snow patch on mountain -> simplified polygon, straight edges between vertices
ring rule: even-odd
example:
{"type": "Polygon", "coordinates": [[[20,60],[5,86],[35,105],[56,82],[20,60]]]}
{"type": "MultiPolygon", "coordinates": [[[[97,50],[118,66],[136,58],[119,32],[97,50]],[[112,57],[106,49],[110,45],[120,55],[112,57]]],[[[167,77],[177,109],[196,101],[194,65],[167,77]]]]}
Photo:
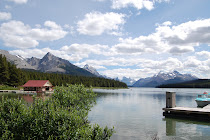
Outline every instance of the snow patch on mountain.
{"type": "Polygon", "coordinates": [[[97,71],[95,68],[87,64],[82,68],[97,76],[98,77],[102,77],[97,71]]]}
{"type": "Polygon", "coordinates": [[[155,87],[162,84],[169,84],[182,82],[189,81],[193,80],[198,79],[197,77],[190,74],[182,74],[175,70],[172,72],[165,73],[163,72],[162,71],[157,74],[156,73],[153,77],[143,78],[140,79],[133,84],[134,87],[155,87]]]}

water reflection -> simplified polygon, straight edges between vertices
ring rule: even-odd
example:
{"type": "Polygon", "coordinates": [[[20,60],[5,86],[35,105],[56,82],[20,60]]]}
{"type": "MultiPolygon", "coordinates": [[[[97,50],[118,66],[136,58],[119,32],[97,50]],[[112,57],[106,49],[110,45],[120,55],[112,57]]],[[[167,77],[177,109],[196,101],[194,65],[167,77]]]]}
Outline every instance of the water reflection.
{"type": "Polygon", "coordinates": [[[30,104],[33,103],[34,97],[36,98],[40,98],[44,100],[45,100],[51,97],[51,94],[47,95],[46,95],[42,93],[40,93],[33,97],[33,95],[25,94],[21,94],[7,93],[1,93],[0,96],[0,100],[2,100],[2,96],[4,96],[4,98],[6,98],[15,99],[13,98],[22,99],[25,101],[30,104]]]}
{"type": "MultiPolygon", "coordinates": [[[[157,135],[158,138],[165,140],[176,139],[180,140],[187,139],[210,139],[210,123],[193,122],[186,120],[169,119],[162,116],[162,108],[165,107],[165,92],[173,90],[167,89],[143,88],[133,88],[131,89],[109,90],[101,90],[97,89],[98,95],[97,101],[97,105],[93,107],[91,112],[89,114],[89,119],[93,124],[98,123],[99,125],[106,126],[106,125],[110,127],[114,126],[117,133],[112,136],[111,140],[125,140],[130,139],[134,140],[145,139],[151,140],[153,136],[157,135]]],[[[176,94],[177,101],[176,102],[177,106],[196,107],[195,98],[197,93],[201,93],[204,89],[194,89],[196,90],[188,89],[172,89],[175,90],[176,94]]]]}
{"type": "Polygon", "coordinates": [[[201,122],[190,120],[180,119],[168,118],[164,118],[163,120],[166,124],[166,136],[172,137],[170,136],[172,136],[177,139],[182,139],[180,138],[187,139],[203,139],[210,138],[210,131],[209,127],[210,123],[206,122],[201,122]]]}

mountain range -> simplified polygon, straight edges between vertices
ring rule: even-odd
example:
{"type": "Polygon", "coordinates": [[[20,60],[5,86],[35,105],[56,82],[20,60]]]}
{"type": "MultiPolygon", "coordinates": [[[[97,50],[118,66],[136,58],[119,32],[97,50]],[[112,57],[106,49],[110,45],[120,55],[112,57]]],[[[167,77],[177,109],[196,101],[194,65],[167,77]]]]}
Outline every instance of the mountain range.
{"type": "Polygon", "coordinates": [[[197,77],[190,74],[182,74],[177,71],[173,71],[173,72],[166,73],[162,72],[160,72],[157,74],[151,77],[143,78],[140,79],[133,84],[133,87],[155,87],[160,85],[167,84],[180,83],[182,82],[194,80],[198,79],[197,77]]]}
{"type": "MultiPolygon", "coordinates": [[[[34,57],[28,58],[24,58],[19,55],[13,55],[9,53],[10,52],[4,50],[0,50],[0,54],[4,55],[7,59],[9,61],[17,66],[17,68],[25,69],[34,70],[42,72],[57,73],[61,73],[80,76],[84,76],[101,77],[107,78],[108,77],[100,75],[94,67],[90,66],[87,64],[82,68],[80,68],[74,65],[67,60],[58,57],[49,52],[41,59],[34,57]]],[[[198,78],[190,74],[182,74],[177,71],[173,71],[168,73],[160,72],[154,76],[145,78],[141,78],[137,81],[134,81],[136,80],[130,78],[124,77],[120,81],[119,78],[114,79],[125,83],[129,86],[138,87],[155,87],[164,84],[170,84],[177,83],[194,80],[198,79],[198,78]]]]}
{"type": "Polygon", "coordinates": [[[137,81],[133,79],[129,77],[130,78],[128,78],[124,76],[121,80],[117,77],[116,79],[115,77],[115,80],[123,82],[127,84],[127,86],[131,86],[137,81]]]}
{"type": "Polygon", "coordinates": [[[97,77],[94,74],[82,68],[80,68],[74,65],[67,60],[55,56],[49,52],[41,59],[34,57],[30,58],[26,58],[26,59],[18,55],[13,55],[8,53],[10,52],[4,50],[0,50],[0,54],[4,55],[6,57],[8,61],[14,64],[19,68],[23,69],[34,70],[42,72],[57,73],[61,73],[73,75],[82,76],[88,76],[97,77]]]}

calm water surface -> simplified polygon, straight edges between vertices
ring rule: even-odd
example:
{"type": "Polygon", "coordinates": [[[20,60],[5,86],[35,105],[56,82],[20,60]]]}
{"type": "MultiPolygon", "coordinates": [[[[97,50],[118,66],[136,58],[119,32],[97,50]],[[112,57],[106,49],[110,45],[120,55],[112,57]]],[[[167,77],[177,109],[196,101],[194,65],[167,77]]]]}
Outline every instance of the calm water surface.
{"type": "Polygon", "coordinates": [[[165,91],[176,91],[176,106],[193,107],[197,107],[195,100],[197,94],[205,91],[210,92],[210,89],[170,89],[148,88],[128,88],[130,89],[109,90],[97,89],[93,90],[98,93],[97,101],[97,105],[94,106],[89,114],[89,119],[93,124],[96,123],[102,126],[107,126],[110,128],[114,126],[116,133],[110,138],[113,140],[150,140],[156,136],[161,140],[206,140],[210,139],[210,123],[201,122],[193,121],[178,119],[174,119],[164,118],[162,115],[162,108],[165,107],[165,91]]]}

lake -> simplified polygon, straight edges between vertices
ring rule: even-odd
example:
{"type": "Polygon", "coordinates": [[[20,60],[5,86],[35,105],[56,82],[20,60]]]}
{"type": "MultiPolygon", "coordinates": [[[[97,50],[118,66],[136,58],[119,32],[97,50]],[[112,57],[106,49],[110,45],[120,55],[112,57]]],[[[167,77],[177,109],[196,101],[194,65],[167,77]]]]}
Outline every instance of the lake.
{"type": "Polygon", "coordinates": [[[203,140],[210,139],[210,123],[204,122],[194,121],[179,119],[166,118],[161,114],[163,113],[162,108],[165,107],[165,95],[166,91],[172,91],[176,92],[176,106],[193,107],[197,107],[195,100],[197,94],[205,91],[210,92],[210,89],[172,89],[150,88],[130,88],[128,89],[109,90],[101,89],[94,89],[94,92],[98,92],[97,103],[92,109],[88,117],[89,121],[93,124],[96,123],[102,126],[107,126],[110,128],[114,126],[116,132],[111,138],[111,140],[150,140],[155,138],[159,138],[161,140],[198,140],[196,139],[203,140]]]}
{"type": "MultiPolygon", "coordinates": [[[[116,132],[111,138],[111,140],[151,140],[155,138],[159,138],[161,140],[205,140],[210,139],[210,123],[180,119],[165,118],[162,114],[163,113],[162,108],[165,107],[165,95],[166,91],[172,91],[176,92],[176,105],[186,107],[197,107],[195,100],[198,93],[202,93],[205,91],[210,92],[210,89],[172,89],[150,88],[131,88],[127,89],[110,90],[100,89],[94,89],[94,92],[98,93],[97,99],[97,103],[92,109],[89,113],[88,118],[92,124],[96,123],[103,127],[107,126],[110,128],[114,127],[116,132]]],[[[10,98],[22,98],[29,103],[33,102],[32,96],[28,95],[17,95],[12,93],[10,94],[7,93],[3,94],[1,92],[0,97],[4,95],[8,96],[10,98]]],[[[41,98],[49,98],[49,96],[45,96],[41,98]]]]}

